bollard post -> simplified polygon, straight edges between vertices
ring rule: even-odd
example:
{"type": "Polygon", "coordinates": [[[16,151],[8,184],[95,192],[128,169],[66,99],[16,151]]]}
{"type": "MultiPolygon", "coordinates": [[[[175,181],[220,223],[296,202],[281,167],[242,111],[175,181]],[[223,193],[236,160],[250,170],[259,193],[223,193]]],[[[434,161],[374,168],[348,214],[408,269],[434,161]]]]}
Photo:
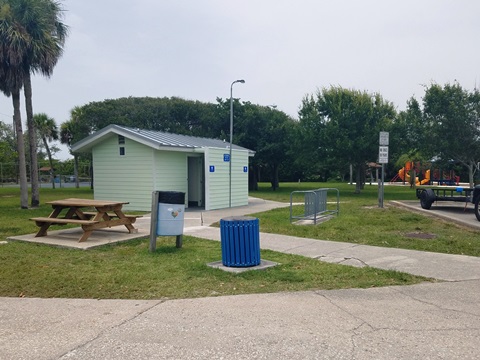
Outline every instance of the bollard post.
{"type": "Polygon", "coordinates": [[[150,232],[150,238],[149,251],[151,252],[155,252],[156,250],[157,231],[158,213],[158,207],[159,193],[158,191],[154,191],[153,193],[152,191],[152,202],[150,232]]]}

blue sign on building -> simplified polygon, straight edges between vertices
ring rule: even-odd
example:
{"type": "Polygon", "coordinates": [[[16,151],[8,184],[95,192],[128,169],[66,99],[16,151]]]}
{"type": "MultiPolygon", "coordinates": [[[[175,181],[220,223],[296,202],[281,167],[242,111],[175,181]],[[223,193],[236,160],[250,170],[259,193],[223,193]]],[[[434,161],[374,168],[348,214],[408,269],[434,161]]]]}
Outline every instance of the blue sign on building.
{"type": "Polygon", "coordinates": [[[215,172],[215,166],[211,165],[209,167],[209,172],[215,172]]]}
{"type": "Polygon", "coordinates": [[[224,162],[229,162],[230,160],[230,155],[228,154],[224,154],[223,158],[224,160],[224,162]]]}
{"type": "Polygon", "coordinates": [[[248,167],[246,166],[243,167],[243,172],[246,173],[248,172],[248,167]]]}

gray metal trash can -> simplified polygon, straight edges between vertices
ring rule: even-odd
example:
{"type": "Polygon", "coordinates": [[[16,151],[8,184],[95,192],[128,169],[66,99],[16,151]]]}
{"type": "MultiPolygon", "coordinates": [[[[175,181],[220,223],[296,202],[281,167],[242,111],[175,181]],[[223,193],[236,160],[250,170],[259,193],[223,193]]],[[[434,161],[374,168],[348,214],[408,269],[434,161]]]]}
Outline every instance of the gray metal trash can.
{"type": "Polygon", "coordinates": [[[260,256],[259,231],[259,219],[257,218],[242,216],[224,218],[220,220],[222,259],[223,265],[229,267],[246,267],[259,265],[261,261],[260,256]]]}
{"type": "Polygon", "coordinates": [[[185,193],[173,191],[159,191],[158,209],[157,234],[159,236],[183,235],[185,205],[185,193]]]}

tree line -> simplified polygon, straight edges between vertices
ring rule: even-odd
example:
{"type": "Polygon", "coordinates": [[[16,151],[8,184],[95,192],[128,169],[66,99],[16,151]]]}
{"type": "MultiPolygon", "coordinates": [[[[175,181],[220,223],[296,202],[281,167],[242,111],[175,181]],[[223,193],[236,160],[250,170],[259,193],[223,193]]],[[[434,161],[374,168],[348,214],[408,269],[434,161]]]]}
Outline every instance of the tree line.
{"type": "MultiPolygon", "coordinates": [[[[378,94],[335,86],[320,89],[304,97],[299,108],[298,120],[271,106],[264,106],[234,99],[234,143],[257,152],[250,165],[250,190],[256,190],[258,181],[269,181],[275,191],[281,181],[316,181],[343,180],[352,165],[355,174],[356,192],[360,192],[364,185],[367,163],[378,162],[378,140],[380,131],[388,131],[390,135],[390,165],[387,170],[394,174],[396,161],[400,159],[412,161],[436,161],[439,165],[455,162],[468,171],[469,181],[472,187],[480,158],[480,115],[480,94],[477,89],[470,91],[463,89],[459,83],[440,85],[433,83],[426,87],[421,103],[412,97],[403,111],[397,111],[395,105],[378,94]]],[[[130,97],[94,102],[74,108],[71,112],[71,119],[61,125],[61,137],[64,143],[71,144],[110,124],[114,124],[202,137],[228,139],[229,129],[230,104],[229,99],[217,98],[217,103],[205,103],[173,97],[169,98],[130,97]]]]}
{"type": "MultiPolygon", "coordinates": [[[[67,145],[71,145],[92,133],[110,124],[114,124],[138,128],[195,136],[229,140],[230,99],[218,98],[216,103],[206,103],[174,97],[155,98],[147,97],[138,98],[134,97],[127,98],[111,99],[99,102],[94,102],[72,109],[70,120],[61,125],[60,134],[61,141],[67,145]]],[[[273,187],[278,187],[281,166],[286,163],[293,154],[286,150],[293,139],[293,131],[296,121],[284,113],[268,106],[262,106],[234,99],[234,143],[256,151],[256,155],[250,163],[251,188],[255,190],[258,180],[270,177],[273,187]]],[[[80,157],[89,157],[89,154],[74,154],[75,158],[80,157]]]]}
{"type": "MultiPolygon", "coordinates": [[[[335,86],[320,89],[304,97],[299,108],[298,120],[271,106],[262,106],[234,98],[234,143],[255,151],[256,155],[251,159],[249,185],[251,190],[256,190],[258,181],[269,181],[275,191],[281,181],[343,181],[353,167],[357,193],[364,187],[367,164],[376,162],[378,158],[378,137],[380,131],[388,131],[390,135],[390,162],[387,167],[387,178],[392,177],[406,161],[434,161],[442,167],[453,161],[464,169],[472,186],[480,157],[479,131],[480,127],[480,94],[476,89],[469,91],[464,89],[457,83],[443,85],[433,84],[425,87],[425,94],[420,102],[412,97],[403,111],[397,111],[394,105],[378,94],[335,86]]],[[[229,138],[230,99],[218,98],[216,103],[206,103],[174,97],[169,98],[129,97],[89,103],[72,109],[70,119],[62,124],[58,133],[54,121],[45,114],[36,114],[34,118],[37,125],[37,139],[46,151],[42,156],[52,158],[48,153],[48,142],[58,137],[65,144],[70,145],[110,124],[114,124],[195,136],[223,139],[229,138]]],[[[0,147],[12,149],[13,138],[1,134],[9,134],[0,125],[0,147]]],[[[75,154],[74,163],[91,160],[90,154],[75,154]]],[[[4,154],[11,157],[16,155],[6,149],[4,154]]]]}

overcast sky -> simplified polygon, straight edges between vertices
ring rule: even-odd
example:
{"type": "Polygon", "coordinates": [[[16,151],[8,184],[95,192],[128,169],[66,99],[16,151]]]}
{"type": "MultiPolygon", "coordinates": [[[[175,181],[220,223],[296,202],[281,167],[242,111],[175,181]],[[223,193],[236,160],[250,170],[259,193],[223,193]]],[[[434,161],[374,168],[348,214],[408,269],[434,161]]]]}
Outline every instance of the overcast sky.
{"type": "MultiPolygon", "coordinates": [[[[95,101],[131,96],[176,97],[215,103],[217,97],[229,98],[232,80],[245,79],[246,84],[234,84],[234,97],[260,105],[276,105],[278,109],[296,118],[303,97],[321,88],[333,85],[379,93],[402,111],[411,95],[420,100],[425,92],[423,86],[434,82],[442,85],[457,80],[463,88],[471,90],[480,82],[480,2],[472,0],[328,0],[174,0],[106,0],[94,1],[64,0],[65,22],[71,28],[64,54],[49,80],[36,75],[33,81],[34,113],[45,112],[59,123],[69,120],[71,108],[95,101]]],[[[0,95],[0,120],[11,124],[13,111],[10,99],[0,95]]],[[[67,150],[57,155],[60,159],[69,158],[67,150]]]]}

